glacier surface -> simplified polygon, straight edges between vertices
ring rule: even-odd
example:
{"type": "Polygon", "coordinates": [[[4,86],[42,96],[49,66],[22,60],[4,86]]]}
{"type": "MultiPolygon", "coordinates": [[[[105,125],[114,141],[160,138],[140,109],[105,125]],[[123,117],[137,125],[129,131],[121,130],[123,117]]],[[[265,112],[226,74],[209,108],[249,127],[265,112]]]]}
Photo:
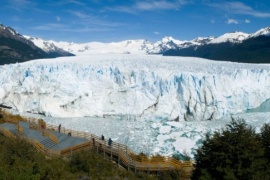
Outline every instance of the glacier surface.
{"type": "MultiPolygon", "coordinates": [[[[165,57],[157,55],[104,55],[100,54],[74,57],[67,57],[52,59],[36,60],[24,63],[0,66],[0,104],[11,107],[20,112],[38,113],[54,117],[105,117],[129,115],[135,118],[143,118],[165,119],[173,121],[194,121],[218,119],[226,115],[238,113],[257,107],[265,101],[270,98],[270,66],[224,62],[219,62],[196,58],[178,57],[165,57]]],[[[165,127],[164,131],[169,131],[165,127]]]]}

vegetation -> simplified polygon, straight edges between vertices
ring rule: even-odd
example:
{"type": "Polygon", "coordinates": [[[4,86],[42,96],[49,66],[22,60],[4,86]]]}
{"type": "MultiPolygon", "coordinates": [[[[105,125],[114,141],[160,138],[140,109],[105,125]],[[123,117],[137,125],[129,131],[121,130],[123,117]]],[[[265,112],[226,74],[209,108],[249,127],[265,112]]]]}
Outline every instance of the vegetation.
{"type": "Polygon", "coordinates": [[[47,158],[42,154],[36,151],[37,150],[27,142],[23,140],[19,139],[7,138],[0,135],[0,163],[1,161],[0,170],[0,179],[60,179],[78,179],[82,178],[87,179],[108,179],[106,178],[115,179],[157,179],[157,177],[150,176],[144,173],[134,173],[121,168],[116,164],[113,163],[92,151],[83,151],[79,153],[73,155],[71,159],[53,158],[47,158]]]}
{"type": "Polygon", "coordinates": [[[262,129],[260,134],[256,134],[254,129],[249,126],[242,120],[233,120],[225,129],[220,132],[215,132],[213,136],[206,135],[206,139],[203,143],[203,146],[197,150],[197,154],[195,156],[196,163],[195,164],[195,169],[192,176],[192,179],[269,179],[270,175],[270,167],[269,165],[270,159],[269,155],[270,151],[270,125],[264,125],[262,129]]]}
{"type": "MultiPolygon", "coordinates": [[[[22,139],[7,138],[0,134],[0,179],[66,179],[136,179],[178,179],[184,177],[184,173],[176,171],[160,172],[152,174],[148,174],[144,172],[139,172],[135,173],[118,166],[117,164],[101,156],[95,151],[83,151],[73,154],[71,158],[65,158],[47,157],[40,153],[30,144],[26,141],[22,139]]],[[[6,119],[10,122],[16,122],[24,119],[18,115],[12,115],[0,109],[0,123],[4,123],[6,119]]],[[[148,159],[147,156],[142,153],[139,155],[133,155],[135,156],[148,159]]],[[[163,158],[162,156],[156,154],[156,157],[163,158]]]]}

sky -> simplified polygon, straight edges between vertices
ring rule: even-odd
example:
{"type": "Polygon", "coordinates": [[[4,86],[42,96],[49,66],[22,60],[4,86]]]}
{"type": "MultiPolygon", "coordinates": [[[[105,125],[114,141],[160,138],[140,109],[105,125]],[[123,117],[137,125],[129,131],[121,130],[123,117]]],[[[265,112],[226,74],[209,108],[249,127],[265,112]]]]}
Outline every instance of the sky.
{"type": "Polygon", "coordinates": [[[248,33],[252,33],[264,27],[270,26],[270,0],[236,0],[232,1],[228,0],[1,0],[0,11],[0,23],[13,28],[21,34],[51,40],[81,43],[97,41],[102,42],[115,42],[124,40],[139,39],[145,39],[154,42],[161,39],[166,36],[171,36],[176,39],[181,40],[191,40],[197,37],[219,36],[227,32],[240,31],[248,33]]]}

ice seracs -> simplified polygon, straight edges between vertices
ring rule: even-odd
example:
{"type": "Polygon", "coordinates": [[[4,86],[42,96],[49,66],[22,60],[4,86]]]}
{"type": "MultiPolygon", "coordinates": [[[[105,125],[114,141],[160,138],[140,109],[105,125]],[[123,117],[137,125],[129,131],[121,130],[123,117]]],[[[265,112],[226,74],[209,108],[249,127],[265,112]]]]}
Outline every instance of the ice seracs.
{"type": "Polygon", "coordinates": [[[100,117],[129,115],[133,117],[149,117],[179,121],[195,121],[219,119],[225,115],[238,113],[258,106],[269,98],[270,79],[270,65],[254,65],[235,63],[210,61],[197,58],[175,57],[165,57],[158,55],[132,55],[127,54],[93,55],[70,57],[52,59],[37,60],[25,63],[5,66],[0,66],[0,100],[1,104],[14,108],[21,112],[30,112],[44,114],[55,117],[82,117],[95,116],[100,117]]]}

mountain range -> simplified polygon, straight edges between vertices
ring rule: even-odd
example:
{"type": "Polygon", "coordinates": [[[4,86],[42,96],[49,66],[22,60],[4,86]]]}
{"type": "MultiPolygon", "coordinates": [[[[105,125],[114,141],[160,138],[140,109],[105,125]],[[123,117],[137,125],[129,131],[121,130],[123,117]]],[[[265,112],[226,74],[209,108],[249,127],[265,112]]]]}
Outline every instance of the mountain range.
{"type": "Polygon", "coordinates": [[[153,43],[147,40],[142,39],[138,40],[129,40],[118,42],[104,43],[98,42],[80,43],[82,44],[66,42],[46,41],[39,38],[29,38],[33,43],[42,49],[48,49],[48,47],[58,47],[75,55],[100,54],[151,54],[162,54],[165,56],[185,56],[198,57],[216,60],[250,63],[270,63],[269,53],[270,55],[270,27],[266,27],[257,31],[257,32],[250,34],[238,31],[226,33],[218,37],[208,36],[210,37],[201,37],[188,41],[177,40],[172,37],[165,37],[159,41],[153,43]]]}
{"type": "Polygon", "coordinates": [[[117,42],[106,43],[98,42],[80,43],[66,42],[62,41],[58,42],[53,40],[45,40],[41,38],[33,37],[20,34],[10,27],[6,27],[1,24],[0,27],[0,64],[5,64],[19,62],[23,62],[28,60],[44,58],[51,58],[65,56],[96,54],[161,54],[165,56],[187,56],[198,57],[216,60],[220,60],[251,63],[270,63],[270,58],[268,57],[270,53],[270,27],[263,28],[254,33],[250,34],[236,31],[234,32],[227,33],[218,37],[208,36],[210,37],[199,37],[190,41],[186,40],[177,40],[169,36],[163,38],[159,41],[155,42],[151,42],[143,39],[135,40],[128,40],[117,42]]]}
{"type": "Polygon", "coordinates": [[[249,63],[270,63],[270,27],[266,27],[252,34],[247,34],[239,32],[229,33],[223,35],[217,38],[216,38],[209,42],[202,45],[192,45],[185,48],[179,47],[169,50],[164,53],[165,56],[186,56],[206,58],[208,59],[226,61],[238,62],[249,63]]]}

